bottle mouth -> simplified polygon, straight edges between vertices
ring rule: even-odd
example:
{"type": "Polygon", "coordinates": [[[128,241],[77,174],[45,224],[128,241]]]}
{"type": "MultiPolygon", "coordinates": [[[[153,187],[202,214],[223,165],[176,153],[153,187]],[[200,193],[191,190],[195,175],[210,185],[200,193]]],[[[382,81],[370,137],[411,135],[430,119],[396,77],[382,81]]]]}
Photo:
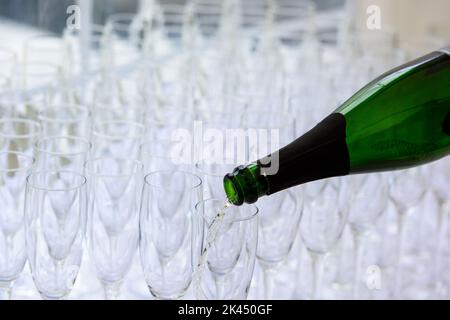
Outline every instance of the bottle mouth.
{"type": "Polygon", "coordinates": [[[232,174],[227,174],[224,178],[223,184],[224,186],[225,192],[229,202],[234,205],[239,206],[243,204],[244,202],[244,198],[242,190],[238,182],[232,174]]]}
{"type": "Polygon", "coordinates": [[[227,174],[224,178],[224,188],[230,203],[239,206],[245,203],[252,204],[256,202],[260,196],[267,194],[268,187],[267,182],[264,177],[261,176],[260,172],[260,168],[258,164],[254,163],[247,166],[240,166],[234,169],[232,173],[227,174]]]}

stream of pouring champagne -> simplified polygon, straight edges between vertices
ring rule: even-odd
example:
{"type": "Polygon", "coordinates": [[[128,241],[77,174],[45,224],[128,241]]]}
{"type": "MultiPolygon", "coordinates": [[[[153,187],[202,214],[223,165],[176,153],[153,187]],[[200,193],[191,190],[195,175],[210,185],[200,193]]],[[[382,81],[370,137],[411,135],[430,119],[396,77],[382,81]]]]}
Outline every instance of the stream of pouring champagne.
{"type": "Polygon", "coordinates": [[[193,275],[193,280],[196,291],[198,298],[204,298],[201,286],[201,278],[203,270],[206,264],[208,258],[208,254],[210,249],[214,243],[218,234],[224,218],[226,211],[231,205],[229,202],[226,202],[223,207],[219,209],[208,228],[204,246],[202,250],[198,264],[194,270],[193,275]]]}
{"type": "Polygon", "coordinates": [[[240,166],[224,177],[224,187],[227,197],[232,204],[237,205],[256,202],[259,197],[270,195],[294,186],[321,179],[358,173],[367,173],[402,169],[421,165],[442,158],[450,153],[450,46],[449,46],[391,70],[368,84],[309,132],[275,153],[246,166],[240,166]],[[275,173],[273,159],[277,159],[275,173]]]}

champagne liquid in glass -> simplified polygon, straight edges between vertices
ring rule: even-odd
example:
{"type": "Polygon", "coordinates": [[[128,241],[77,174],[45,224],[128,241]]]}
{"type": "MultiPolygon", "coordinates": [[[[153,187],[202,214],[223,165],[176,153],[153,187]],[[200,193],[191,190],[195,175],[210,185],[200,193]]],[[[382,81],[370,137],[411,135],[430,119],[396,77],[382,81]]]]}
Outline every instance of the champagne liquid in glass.
{"type": "Polygon", "coordinates": [[[214,218],[208,230],[208,233],[206,239],[206,244],[203,250],[198,263],[197,267],[194,271],[193,279],[198,293],[200,289],[201,274],[205,265],[207,261],[209,250],[211,248],[215,241],[221,226],[226,213],[227,209],[233,205],[227,201],[223,207],[219,209],[217,214],[214,218]]]}

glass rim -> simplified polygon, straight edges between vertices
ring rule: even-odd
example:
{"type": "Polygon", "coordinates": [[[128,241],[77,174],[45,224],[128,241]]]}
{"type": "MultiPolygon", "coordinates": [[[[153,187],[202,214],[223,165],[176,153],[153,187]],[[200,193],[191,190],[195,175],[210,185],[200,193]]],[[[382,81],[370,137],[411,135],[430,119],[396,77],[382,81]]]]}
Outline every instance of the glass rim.
{"type": "Polygon", "coordinates": [[[6,133],[0,130],[0,136],[6,138],[20,138],[18,139],[32,138],[40,135],[41,133],[41,125],[37,122],[33,120],[17,118],[2,118],[4,119],[0,119],[0,125],[8,122],[18,124],[18,123],[25,124],[25,123],[30,125],[30,127],[33,126],[36,131],[35,133],[21,134],[16,134],[6,133]]]}
{"type": "Polygon", "coordinates": [[[59,136],[49,136],[38,139],[34,144],[35,150],[42,153],[59,156],[71,156],[80,155],[86,153],[88,153],[92,148],[92,143],[88,141],[88,140],[81,137],[73,136],[66,136],[63,135],[59,136]],[[49,151],[44,149],[40,144],[44,142],[53,140],[57,140],[58,139],[62,139],[76,141],[81,142],[87,147],[85,151],[71,152],[63,152],[49,151]]]}
{"type": "Polygon", "coordinates": [[[98,177],[107,178],[116,178],[127,177],[135,175],[141,171],[143,171],[144,167],[143,163],[141,161],[133,159],[120,158],[110,157],[98,157],[100,158],[96,158],[85,161],[84,165],[83,166],[85,170],[86,174],[87,174],[98,177]],[[134,165],[132,172],[125,174],[104,174],[98,173],[93,170],[90,169],[90,165],[94,164],[97,162],[102,161],[105,160],[110,160],[123,162],[133,163],[134,165]]]}
{"type": "Polygon", "coordinates": [[[194,4],[194,13],[196,16],[196,18],[201,25],[202,21],[202,20],[206,19],[206,22],[210,23],[209,19],[214,20],[211,22],[214,22],[220,25],[220,21],[222,16],[222,12],[223,10],[220,2],[214,1],[208,2],[203,0],[202,2],[198,2],[194,4]],[[215,19],[211,19],[212,16],[215,19]]]}
{"type": "MultiPolygon", "coordinates": [[[[152,146],[156,141],[156,143],[163,142],[171,143],[175,143],[175,142],[169,139],[156,139],[158,140],[148,141],[144,142],[139,145],[139,152],[141,155],[145,154],[147,158],[148,157],[152,158],[161,159],[174,160],[174,158],[167,156],[156,154],[151,154],[153,153],[145,148],[147,146],[152,146]]],[[[177,163],[172,163],[175,164],[177,163]]]]}
{"type": "Polygon", "coordinates": [[[193,173],[187,171],[179,170],[171,171],[173,170],[156,170],[145,175],[144,180],[144,184],[157,189],[169,191],[179,191],[172,188],[166,188],[164,187],[151,182],[149,179],[150,178],[157,175],[166,174],[181,174],[185,176],[189,176],[197,181],[198,182],[193,184],[195,185],[189,187],[190,191],[198,188],[202,186],[203,182],[201,178],[197,175],[193,173]]]}
{"type": "Polygon", "coordinates": [[[129,26],[133,25],[133,23],[143,21],[145,20],[143,16],[138,13],[128,12],[121,12],[117,13],[114,13],[109,16],[105,25],[106,27],[110,27],[115,31],[129,31],[129,26]]]}
{"type": "Polygon", "coordinates": [[[4,155],[18,155],[29,160],[30,160],[30,164],[22,167],[20,166],[16,168],[9,169],[5,169],[1,167],[0,168],[0,172],[7,172],[5,173],[12,172],[16,172],[24,170],[27,170],[32,169],[36,162],[36,160],[34,157],[22,152],[12,151],[0,151],[0,157],[4,155]]]}
{"type": "Polygon", "coordinates": [[[315,3],[309,1],[307,2],[303,2],[293,3],[295,2],[287,3],[282,3],[278,4],[275,12],[275,16],[280,16],[278,15],[289,17],[287,18],[294,17],[303,18],[310,15],[315,13],[316,7],[315,3]]]}
{"type": "MultiPolygon", "coordinates": [[[[227,173],[219,174],[221,173],[214,174],[210,172],[201,169],[205,166],[230,166],[231,169],[233,169],[240,164],[233,160],[233,164],[227,163],[205,163],[203,162],[208,159],[205,159],[204,159],[195,163],[194,162],[194,166],[199,172],[199,173],[203,174],[207,176],[216,177],[223,177],[227,173]]],[[[230,160],[231,162],[231,159],[222,159],[225,161],[230,160]]]]}
{"type": "Polygon", "coordinates": [[[23,78],[27,79],[29,77],[57,77],[62,67],[55,63],[43,62],[34,61],[30,61],[28,62],[22,66],[23,70],[25,70],[23,78]],[[30,66],[35,66],[44,67],[48,69],[44,71],[49,71],[49,69],[52,69],[51,72],[42,72],[42,70],[39,70],[39,72],[30,72],[29,69],[30,66]]]}
{"type": "Polygon", "coordinates": [[[85,175],[79,173],[74,171],[54,170],[42,170],[40,171],[35,171],[28,175],[26,179],[27,187],[31,187],[34,189],[43,191],[62,192],[70,191],[80,189],[87,184],[87,179],[85,175]],[[31,181],[31,178],[38,176],[42,174],[48,174],[52,175],[57,174],[70,174],[79,178],[81,178],[81,183],[74,186],[62,189],[60,188],[49,188],[35,183],[31,181]]]}
{"type": "MultiPolygon", "coordinates": [[[[154,120],[156,119],[149,119],[146,115],[144,121],[145,125],[151,127],[148,129],[153,130],[155,126],[156,127],[167,128],[174,128],[185,129],[190,126],[187,126],[183,125],[183,123],[173,123],[167,121],[165,121],[169,119],[154,120]]],[[[181,120],[181,122],[186,121],[188,124],[187,120],[181,120]]],[[[180,120],[175,121],[179,122],[180,120]]]]}
{"type": "MultiPolygon", "coordinates": [[[[202,219],[206,221],[207,217],[206,217],[204,212],[200,212],[205,203],[216,202],[220,203],[223,205],[224,204],[224,200],[217,199],[213,198],[208,198],[210,199],[205,199],[198,202],[194,207],[196,213],[201,216],[202,219]]],[[[244,206],[248,208],[252,207],[254,212],[241,218],[236,218],[236,217],[232,219],[231,223],[249,221],[253,219],[258,216],[259,212],[259,208],[254,204],[245,204],[244,206]]],[[[239,208],[232,205],[231,205],[227,208],[239,208]]],[[[227,205],[230,202],[226,202],[227,205]]],[[[220,207],[220,205],[218,209],[219,211],[220,207]]],[[[210,217],[213,218],[215,217],[210,217]]]]}
{"type": "Polygon", "coordinates": [[[111,121],[105,120],[107,121],[100,121],[94,124],[93,128],[92,129],[92,134],[95,136],[103,138],[112,140],[121,139],[139,139],[145,137],[146,129],[146,127],[142,124],[137,122],[124,120],[109,120],[111,121]],[[123,124],[127,125],[132,126],[141,130],[142,130],[141,134],[134,134],[129,136],[125,136],[116,134],[108,134],[101,132],[99,132],[98,127],[103,125],[107,125],[110,124],[123,124]]]}
{"type": "MultiPolygon", "coordinates": [[[[102,36],[103,36],[104,32],[105,25],[93,23],[91,25],[91,29],[89,37],[102,36]]],[[[77,34],[81,31],[80,30],[75,28],[73,29],[65,29],[65,32],[67,32],[70,34],[77,34]]]]}
{"type": "Polygon", "coordinates": [[[121,112],[127,116],[129,115],[130,111],[145,119],[146,113],[145,103],[137,103],[125,102],[120,106],[126,107],[126,111],[117,106],[111,106],[110,104],[102,103],[95,103],[90,111],[90,113],[94,123],[98,123],[116,121],[128,121],[132,122],[141,123],[140,122],[129,120],[118,120],[113,118],[109,120],[108,119],[104,120],[99,120],[106,115],[104,113],[109,113],[109,116],[115,112],[121,112]]]}
{"type": "Polygon", "coordinates": [[[168,14],[175,15],[175,14],[179,15],[183,15],[186,8],[186,4],[168,3],[163,3],[159,6],[161,7],[161,12],[164,14],[168,14]]]}
{"type": "MultiPolygon", "coordinates": [[[[105,29],[106,27],[105,25],[97,24],[92,24],[88,39],[89,50],[92,50],[91,46],[92,47],[102,46],[106,41],[106,33],[105,29]]],[[[71,29],[67,29],[67,27],[64,31],[64,36],[67,40],[67,37],[74,37],[78,38],[82,36],[81,35],[80,30],[76,29],[77,28],[71,29]]]]}
{"type": "Polygon", "coordinates": [[[80,105],[72,104],[62,104],[57,106],[53,105],[48,106],[43,110],[39,111],[38,117],[42,121],[53,123],[69,123],[78,122],[81,120],[90,118],[90,110],[86,107],[80,105]],[[83,111],[78,115],[71,119],[67,118],[63,118],[51,117],[45,114],[47,112],[50,110],[54,110],[58,111],[59,109],[68,110],[78,109],[78,111],[83,111]]]}
{"type": "MultiPolygon", "coordinates": [[[[32,45],[35,40],[37,40],[44,39],[53,41],[52,42],[52,44],[57,44],[61,46],[61,48],[65,48],[65,44],[62,38],[57,35],[58,34],[50,33],[51,32],[45,33],[46,32],[42,33],[36,34],[25,39],[25,44],[24,42],[25,49],[29,49],[31,43],[32,45]]],[[[43,47],[44,46],[38,44],[37,47],[41,50],[47,51],[47,49],[41,47],[43,47]]]]}
{"type": "Polygon", "coordinates": [[[187,163],[182,161],[178,161],[179,157],[171,157],[169,154],[165,155],[158,152],[149,151],[149,150],[144,147],[149,146],[151,146],[153,142],[160,143],[158,142],[177,143],[168,139],[159,139],[157,140],[144,142],[139,145],[139,152],[142,162],[147,163],[147,159],[161,160],[165,160],[170,161],[170,164],[174,166],[189,166],[193,164],[189,162],[187,163]]]}

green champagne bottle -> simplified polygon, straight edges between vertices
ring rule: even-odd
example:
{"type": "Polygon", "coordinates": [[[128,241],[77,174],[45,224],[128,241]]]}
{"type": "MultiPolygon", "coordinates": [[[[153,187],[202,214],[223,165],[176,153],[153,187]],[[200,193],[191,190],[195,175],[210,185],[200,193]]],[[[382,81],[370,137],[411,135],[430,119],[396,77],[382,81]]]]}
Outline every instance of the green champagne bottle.
{"type": "Polygon", "coordinates": [[[240,166],[224,177],[224,187],[228,200],[235,205],[256,202],[259,197],[273,194],[294,186],[321,179],[358,173],[366,173],[402,169],[416,166],[436,160],[450,154],[450,46],[393,69],[371,82],[305,135],[273,154],[247,166],[240,166]],[[273,173],[272,159],[277,159],[278,165],[277,173],[273,173]]]}

